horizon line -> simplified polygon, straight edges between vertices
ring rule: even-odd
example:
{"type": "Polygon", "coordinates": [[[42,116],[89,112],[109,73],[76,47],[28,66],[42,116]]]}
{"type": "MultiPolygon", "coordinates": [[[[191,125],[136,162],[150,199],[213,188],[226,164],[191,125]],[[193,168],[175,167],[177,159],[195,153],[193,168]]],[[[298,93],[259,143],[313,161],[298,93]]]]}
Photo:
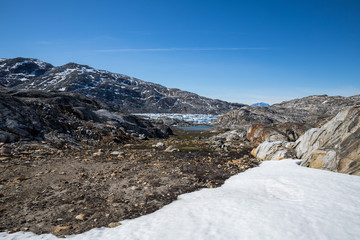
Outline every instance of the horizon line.
{"type": "Polygon", "coordinates": [[[249,50],[266,50],[269,48],[122,48],[118,49],[108,49],[94,50],[97,52],[159,52],[178,51],[230,51],[249,50]]]}

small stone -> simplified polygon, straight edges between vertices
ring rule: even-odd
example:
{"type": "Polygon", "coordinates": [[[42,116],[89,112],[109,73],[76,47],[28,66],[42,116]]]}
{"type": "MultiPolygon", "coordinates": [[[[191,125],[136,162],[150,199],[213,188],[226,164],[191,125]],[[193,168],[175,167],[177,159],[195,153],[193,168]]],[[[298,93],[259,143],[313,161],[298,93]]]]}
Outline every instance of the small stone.
{"type": "Polygon", "coordinates": [[[119,155],[121,153],[118,151],[114,151],[109,154],[113,155],[119,155]]]}
{"type": "Polygon", "coordinates": [[[98,151],[92,154],[93,157],[100,156],[104,153],[102,151],[100,148],[98,151]]]}
{"type": "Polygon", "coordinates": [[[156,147],[163,147],[166,145],[162,142],[158,142],[155,146],[156,147]]]}
{"type": "Polygon", "coordinates": [[[146,134],[139,134],[139,140],[147,140],[148,138],[144,135],[146,134]]]}
{"type": "Polygon", "coordinates": [[[11,230],[7,232],[10,234],[13,233],[20,231],[20,228],[16,227],[11,230]]]}
{"type": "Polygon", "coordinates": [[[112,222],[108,224],[109,229],[110,228],[113,228],[121,225],[121,223],[117,222],[112,222]]]}
{"type": "Polygon", "coordinates": [[[4,145],[1,147],[0,148],[0,154],[4,154],[7,155],[11,154],[12,150],[12,148],[10,146],[4,145]]]}
{"type": "Polygon", "coordinates": [[[53,231],[56,233],[61,231],[62,230],[67,230],[71,228],[71,226],[69,225],[67,226],[56,226],[55,230],[53,231]]]}
{"type": "Polygon", "coordinates": [[[85,214],[82,213],[76,216],[75,215],[75,219],[83,221],[85,218],[85,214]]]}
{"type": "Polygon", "coordinates": [[[172,146],[170,146],[163,151],[165,152],[170,152],[179,151],[179,149],[172,146]]]}
{"type": "Polygon", "coordinates": [[[133,186],[129,189],[134,190],[141,190],[141,188],[137,186],[133,186]]]}

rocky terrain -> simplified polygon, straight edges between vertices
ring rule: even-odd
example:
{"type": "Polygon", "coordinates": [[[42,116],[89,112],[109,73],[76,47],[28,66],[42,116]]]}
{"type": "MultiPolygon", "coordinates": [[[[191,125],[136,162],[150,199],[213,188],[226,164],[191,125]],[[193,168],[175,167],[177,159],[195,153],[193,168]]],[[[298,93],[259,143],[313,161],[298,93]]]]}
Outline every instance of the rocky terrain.
{"type": "Polygon", "coordinates": [[[168,139],[155,139],[143,140],[127,139],[122,142],[114,141],[99,141],[96,146],[88,145],[88,142],[82,142],[75,148],[59,148],[50,142],[44,141],[37,141],[17,142],[0,146],[0,231],[31,231],[38,234],[43,233],[51,233],[60,237],[66,235],[80,233],[96,227],[114,227],[119,225],[119,221],[133,218],[153,212],[176,199],[178,195],[204,188],[211,188],[220,186],[230,176],[256,166],[260,163],[250,155],[251,145],[236,140],[231,144],[231,148],[220,145],[213,147],[213,143],[209,138],[216,134],[209,131],[199,132],[190,132],[174,129],[175,134],[168,139]]]}
{"type": "Polygon", "coordinates": [[[230,176],[260,164],[250,153],[252,146],[249,142],[228,138],[226,143],[215,141],[211,138],[217,131],[197,131],[189,132],[164,125],[185,125],[190,123],[173,119],[161,118],[151,121],[139,116],[134,116],[106,103],[74,92],[8,88],[0,84],[0,231],[31,231],[35,233],[51,233],[60,237],[66,235],[80,233],[96,227],[116,227],[121,220],[134,218],[153,212],[176,199],[178,195],[205,187],[210,188],[220,186],[230,176]]]}
{"type": "Polygon", "coordinates": [[[354,106],[340,112],[331,120],[319,128],[313,128],[305,132],[296,142],[276,141],[266,141],[259,145],[253,153],[256,157],[262,160],[280,160],[286,158],[296,158],[303,159],[301,165],[303,166],[315,168],[356,175],[360,175],[360,106],[354,106]]]}
{"type": "Polygon", "coordinates": [[[332,96],[322,95],[316,95],[284,102],[272,105],[269,107],[260,107],[246,106],[229,112],[225,114],[216,121],[215,124],[222,126],[234,128],[243,128],[247,129],[256,124],[273,124],[289,122],[293,123],[306,124],[313,127],[322,125],[333,117],[344,108],[360,104],[360,95],[357,95],[350,97],[332,96]]]}
{"type": "Polygon", "coordinates": [[[278,160],[286,158],[303,158],[302,165],[350,174],[360,175],[360,109],[354,105],[360,105],[360,95],[349,97],[312,96],[272,105],[248,106],[209,99],[176,89],[170,89],[123,75],[95,69],[88,66],[71,63],[59,67],[34,59],[17,58],[0,60],[0,231],[31,231],[35,233],[50,233],[61,236],[83,232],[95,227],[116,227],[119,221],[151,213],[176,199],[178,195],[206,187],[211,188],[219,186],[230,176],[258,165],[260,160],[278,160]],[[144,115],[134,116],[128,112],[152,113],[165,112],[218,114],[230,111],[215,121],[214,128],[204,131],[186,131],[168,126],[188,126],[194,123],[163,116],[152,119],[144,115]]]}
{"type": "Polygon", "coordinates": [[[118,110],[126,110],[130,112],[136,113],[197,113],[216,114],[223,113],[244,106],[243,104],[229,103],[224,101],[211,99],[200,96],[196,94],[172,88],[167,88],[158,84],[147,82],[124,75],[96,69],[87,66],[74,63],[69,63],[62,66],[56,67],[36,59],[24,58],[15,58],[13,59],[0,59],[0,84],[17,89],[29,89],[49,91],[58,91],[76,93],[96,99],[104,102],[118,110]]]}
{"type": "Polygon", "coordinates": [[[52,92],[29,90],[15,90],[3,87],[0,87],[0,142],[12,142],[22,140],[28,140],[49,141],[55,143],[60,146],[66,144],[75,146],[84,141],[95,143],[101,141],[114,141],[121,142],[132,137],[140,138],[157,137],[163,138],[168,137],[171,132],[169,128],[161,124],[156,125],[147,120],[130,115],[126,113],[116,112],[105,104],[80,95],[72,93],[52,92]]]}

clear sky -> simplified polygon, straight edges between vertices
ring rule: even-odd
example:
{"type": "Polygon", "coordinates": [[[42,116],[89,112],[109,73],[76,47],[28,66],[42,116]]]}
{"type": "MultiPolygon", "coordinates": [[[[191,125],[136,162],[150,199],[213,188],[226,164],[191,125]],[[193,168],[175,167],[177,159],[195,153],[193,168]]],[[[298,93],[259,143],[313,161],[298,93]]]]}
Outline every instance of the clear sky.
{"type": "Polygon", "coordinates": [[[248,104],[261,101],[271,103],[317,94],[350,96],[360,93],[360,1],[334,0],[248,0],[244,1],[210,0],[98,0],[50,0],[0,0],[0,58],[25,57],[37,58],[57,66],[73,62],[128,75],[147,81],[158,83],[168,87],[180,88],[208,97],[248,104]]]}

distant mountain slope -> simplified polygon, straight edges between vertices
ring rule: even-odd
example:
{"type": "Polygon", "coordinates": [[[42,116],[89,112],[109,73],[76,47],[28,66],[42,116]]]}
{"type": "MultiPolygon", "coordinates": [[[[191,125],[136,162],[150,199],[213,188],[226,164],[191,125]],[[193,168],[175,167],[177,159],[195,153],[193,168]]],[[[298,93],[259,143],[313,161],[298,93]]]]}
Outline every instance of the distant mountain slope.
{"type": "Polygon", "coordinates": [[[217,119],[216,123],[228,127],[249,127],[254,124],[267,124],[288,122],[299,123],[306,123],[311,125],[315,125],[335,116],[335,115],[346,107],[351,106],[360,105],[360,95],[357,95],[349,97],[318,95],[310,96],[274,104],[267,108],[263,108],[248,106],[228,112],[218,119],[217,119]]]}
{"type": "Polygon", "coordinates": [[[271,106],[270,105],[266,103],[262,102],[258,102],[260,103],[255,103],[250,106],[252,106],[267,107],[271,106]]]}
{"type": "Polygon", "coordinates": [[[132,112],[167,113],[204,113],[215,114],[224,113],[237,108],[244,106],[244,105],[206,98],[193,93],[172,88],[167,88],[158,84],[147,82],[121,74],[112,73],[107,71],[95,69],[86,65],[82,65],[74,63],[69,63],[62,66],[56,67],[36,59],[24,58],[16,58],[12,59],[0,59],[0,84],[18,89],[33,89],[51,91],[75,92],[104,101],[109,104],[118,109],[122,109],[132,112]]]}

